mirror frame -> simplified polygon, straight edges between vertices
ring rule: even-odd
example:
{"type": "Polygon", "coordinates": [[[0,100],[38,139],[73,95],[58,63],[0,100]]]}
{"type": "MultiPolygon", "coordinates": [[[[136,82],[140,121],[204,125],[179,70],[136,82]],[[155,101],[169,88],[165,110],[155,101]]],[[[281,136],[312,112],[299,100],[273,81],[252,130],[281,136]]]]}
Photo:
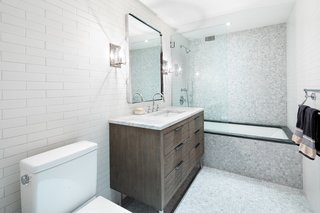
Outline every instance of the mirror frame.
{"type": "MultiPolygon", "coordinates": [[[[163,48],[162,35],[161,31],[160,31],[149,24],[145,22],[141,19],[131,13],[127,13],[129,14],[126,14],[126,36],[125,38],[127,42],[128,46],[127,55],[128,53],[128,59],[130,58],[129,53],[130,55],[130,51],[129,28],[129,19],[130,15],[133,19],[134,18],[143,24],[149,27],[159,33],[160,39],[160,50],[161,48],[160,57],[160,68],[159,72],[160,76],[160,94],[161,92],[164,96],[164,90],[163,71],[163,48]]],[[[127,102],[131,104],[142,103],[140,102],[133,102],[133,98],[134,94],[132,94],[131,81],[131,71],[129,67],[129,77],[127,80],[127,102]]],[[[149,102],[154,101],[152,100],[145,100],[142,102],[149,102]]],[[[162,97],[159,98],[154,100],[156,101],[162,100],[162,97]]],[[[130,60],[128,60],[129,62],[130,65],[130,60]]]]}

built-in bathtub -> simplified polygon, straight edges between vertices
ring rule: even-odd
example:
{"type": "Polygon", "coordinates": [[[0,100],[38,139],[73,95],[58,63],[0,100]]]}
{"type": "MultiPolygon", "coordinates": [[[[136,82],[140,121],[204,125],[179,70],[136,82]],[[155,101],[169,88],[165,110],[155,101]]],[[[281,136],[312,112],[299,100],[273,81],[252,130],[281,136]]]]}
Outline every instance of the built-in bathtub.
{"type": "Polygon", "coordinates": [[[294,145],[290,139],[292,135],[291,131],[287,127],[277,126],[256,125],[252,124],[233,123],[229,122],[211,121],[206,120],[204,123],[204,131],[207,133],[211,133],[221,135],[237,137],[251,139],[263,140],[263,141],[283,143],[291,144],[294,145]]]}
{"type": "Polygon", "coordinates": [[[298,147],[293,144],[290,139],[292,134],[287,127],[268,126],[247,124],[231,123],[215,121],[205,121],[204,125],[205,137],[205,151],[203,163],[206,166],[223,170],[251,177],[297,188],[302,188],[302,156],[298,152],[298,147]]]}

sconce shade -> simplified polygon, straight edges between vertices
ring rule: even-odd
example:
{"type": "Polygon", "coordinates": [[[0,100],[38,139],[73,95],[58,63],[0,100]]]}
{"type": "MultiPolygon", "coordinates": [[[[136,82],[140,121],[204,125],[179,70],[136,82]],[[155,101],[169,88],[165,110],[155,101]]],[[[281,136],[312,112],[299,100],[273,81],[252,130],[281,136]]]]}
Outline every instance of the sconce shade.
{"type": "Polygon", "coordinates": [[[125,64],[124,58],[124,54],[122,54],[121,46],[120,46],[110,43],[110,66],[112,67],[121,68],[121,65],[124,64],[125,64]]]}

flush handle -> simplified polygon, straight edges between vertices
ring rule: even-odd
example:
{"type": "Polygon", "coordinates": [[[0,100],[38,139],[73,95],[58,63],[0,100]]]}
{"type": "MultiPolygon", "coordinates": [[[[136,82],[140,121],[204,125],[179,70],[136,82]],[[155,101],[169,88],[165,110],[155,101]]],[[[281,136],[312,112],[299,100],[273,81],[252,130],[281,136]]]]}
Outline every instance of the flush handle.
{"type": "Polygon", "coordinates": [[[21,178],[21,181],[22,185],[28,185],[30,183],[30,179],[29,175],[25,174],[27,175],[23,175],[21,178]]]}

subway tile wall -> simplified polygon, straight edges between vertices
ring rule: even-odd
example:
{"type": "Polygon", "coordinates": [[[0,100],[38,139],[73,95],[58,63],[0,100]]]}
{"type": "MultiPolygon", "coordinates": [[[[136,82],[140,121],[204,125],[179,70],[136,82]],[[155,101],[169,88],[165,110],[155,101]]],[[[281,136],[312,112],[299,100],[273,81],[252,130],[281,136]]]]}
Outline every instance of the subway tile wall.
{"type": "MultiPolygon", "coordinates": [[[[0,212],[20,212],[19,165],[20,160],[29,156],[67,144],[82,140],[88,140],[98,143],[98,194],[117,202],[118,194],[109,188],[109,165],[108,118],[130,113],[133,106],[126,103],[126,82],[128,74],[128,66],[116,70],[109,67],[109,43],[121,44],[125,49],[125,14],[131,12],[160,30],[164,35],[163,40],[165,57],[170,59],[170,50],[169,43],[172,30],[147,8],[136,0],[35,0],[0,0],[0,212]]],[[[165,87],[166,99],[170,100],[170,77],[165,77],[165,87]]],[[[171,105],[169,101],[165,104],[171,105]]]]}

